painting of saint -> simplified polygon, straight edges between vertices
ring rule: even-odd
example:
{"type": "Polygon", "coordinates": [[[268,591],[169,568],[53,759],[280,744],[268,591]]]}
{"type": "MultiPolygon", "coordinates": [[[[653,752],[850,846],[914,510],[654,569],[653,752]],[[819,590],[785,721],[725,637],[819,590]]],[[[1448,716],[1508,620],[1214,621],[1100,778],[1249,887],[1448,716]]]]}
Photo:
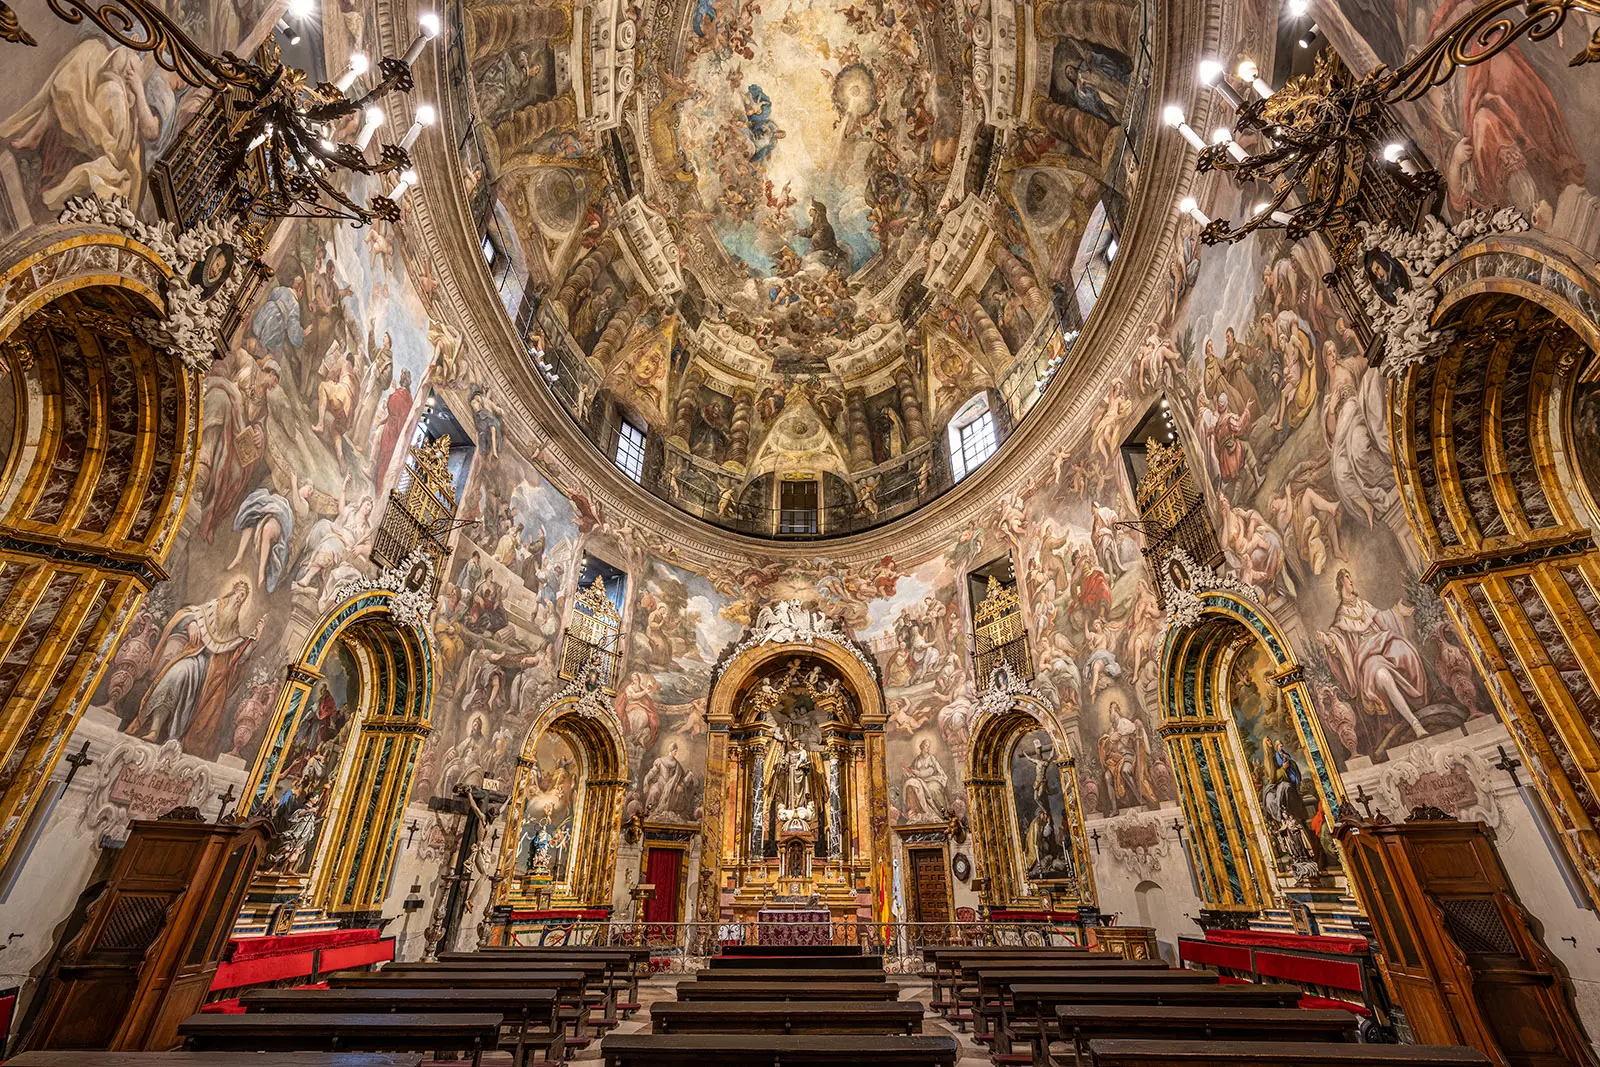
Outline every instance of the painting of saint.
{"type": "Polygon", "coordinates": [[[279,874],[307,874],[311,869],[320,833],[332,811],[334,793],[350,738],[356,727],[359,666],[350,651],[341,640],[325,663],[326,676],[311,692],[282,759],[273,792],[266,804],[276,833],[263,868],[279,874]]]}
{"type": "Polygon", "coordinates": [[[1047,881],[1072,878],[1074,874],[1069,845],[1070,835],[1060,769],[1056,762],[1055,747],[1047,731],[1041,729],[1022,735],[1014,744],[1009,761],[1013,804],[1017,825],[1022,838],[1024,877],[1030,881],[1047,881]]]}

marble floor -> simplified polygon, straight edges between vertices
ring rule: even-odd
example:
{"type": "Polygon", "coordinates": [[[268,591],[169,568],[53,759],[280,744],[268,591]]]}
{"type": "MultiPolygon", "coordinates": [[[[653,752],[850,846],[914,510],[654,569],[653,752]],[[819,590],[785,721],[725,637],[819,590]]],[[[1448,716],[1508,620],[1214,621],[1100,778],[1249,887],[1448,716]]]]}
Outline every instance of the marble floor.
{"type": "MultiPolygon", "coordinates": [[[[660,976],[641,982],[639,990],[640,1010],[611,1032],[624,1034],[646,1032],[649,1028],[649,1007],[658,1000],[675,1000],[675,985],[686,976],[673,974],[660,976]]],[[[948,1033],[957,1038],[960,1050],[957,1067],[988,1067],[990,1060],[986,1049],[972,1041],[970,1034],[958,1032],[931,1009],[926,1009],[923,1033],[934,1034],[948,1033]]],[[[901,976],[893,979],[902,988],[898,999],[919,1001],[926,1005],[932,996],[928,982],[901,976]]],[[[598,1040],[574,1057],[577,1062],[601,1060],[600,1047],[598,1040]]]]}

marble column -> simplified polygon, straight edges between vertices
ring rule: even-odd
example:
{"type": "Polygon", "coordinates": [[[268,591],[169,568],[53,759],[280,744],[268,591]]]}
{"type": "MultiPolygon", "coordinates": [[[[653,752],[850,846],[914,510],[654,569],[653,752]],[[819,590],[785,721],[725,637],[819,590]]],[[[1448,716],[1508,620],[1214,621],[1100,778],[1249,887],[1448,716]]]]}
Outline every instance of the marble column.
{"type": "Polygon", "coordinates": [[[1039,286],[1032,269],[997,241],[991,245],[990,255],[1008,286],[1022,297],[1029,312],[1032,323],[1036,325],[1051,308],[1051,300],[1039,286]]]}
{"type": "Polygon", "coordinates": [[[486,5],[465,8],[464,13],[472,35],[471,56],[474,61],[498,57],[513,45],[531,40],[552,40],[565,38],[571,31],[571,9],[557,6],[533,6],[521,3],[491,3],[486,5]]]}
{"type": "Polygon", "coordinates": [[[549,101],[529,106],[512,113],[493,127],[502,159],[507,160],[526,151],[538,139],[555,130],[572,126],[577,118],[576,103],[572,93],[567,92],[549,101]]]}
{"type": "Polygon", "coordinates": [[[1106,165],[1115,128],[1103,120],[1083,110],[1058,104],[1041,95],[1034,100],[1034,117],[1046,130],[1092,161],[1098,162],[1102,168],[1106,165]]]}
{"type": "Polygon", "coordinates": [[[843,814],[843,808],[841,791],[842,773],[841,763],[842,757],[840,742],[830,742],[827,749],[828,804],[827,853],[830,859],[842,859],[842,836],[841,825],[843,814]]]}
{"type": "Polygon", "coordinates": [[[1131,3],[1121,3],[1114,0],[1097,0],[1091,3],[1078,3],[1065,0],[1046,0],[1035,8],[1035,27],[1040,37],[1051,39],[1068,38],[1087,41],[1130,56],[1133,52],[1137,38],[1139,8],[1131,3]]]}
{"type": "Polygon", "coordinates": [[[672,442],[687,451],[689,435],[692,429],[693,417],[699,401],[699,391],[705,380],[704,372],[698,368],[691,368],[685,376],[676,400],[671,431],[672,442]]]}
{"type": "Polygon", "coordinates": [[[748,453],[753,410],[755,399],[754,395],[750,390],[740,388],[733,393],[734,406],[729,435],[728,458],[724,465],[743,473],[748,462],[748,453]]]}
{"type": "Polygon", "coordinates": [[[849,449],[852,465],[859,469],[872,466],[873,460],[870,435],[866,412],[864,393],[860,389],[848,391],[846,395],[846,413],[849,442],[849,449]]]}
{"type": "Polygon", "coordinates": [[[901,409],[908,437],[907,448],[919,445],[927,440],[929,432],[925,421],[921,399],[916,388],[916,383],[909,369],[903,367],[895,372],[894,380],[898,392],[901,409]]]}
{"type": "Polygon", "coordinates": [[[616,242],[603,239],[572,267],[555,298],[560,305],[569,311],[575,306],[578,296],[592,285],[601,272],[613,259],[617,250],[616,242]]]}
{"type": "Polygon", "coordinates": [[[766,803],[764,774],[760,773],[764,763],[765,743],[759,743],[746,750],[746,765],[753,775],[750,792],[750,842],[749,861],[758,862],[764,857],[764,838],[766,803]]]}
{"type": "Polygon", "coordinates": [[[611,316],[595,343],[591,355],[600,368],[608,369],[612,358],[625,341],[638,318],[648,305],[648,296],[642,291],[637,291],[611,316]]]}

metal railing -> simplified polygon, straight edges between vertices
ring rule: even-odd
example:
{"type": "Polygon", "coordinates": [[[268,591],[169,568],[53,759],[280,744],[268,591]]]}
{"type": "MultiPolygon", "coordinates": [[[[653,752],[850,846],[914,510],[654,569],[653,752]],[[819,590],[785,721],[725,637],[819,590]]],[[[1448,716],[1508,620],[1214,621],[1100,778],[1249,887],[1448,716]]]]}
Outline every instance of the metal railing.
{"type": "Polygon", "coordinates": [[[1054,946],[1086,944],[1085,931],[1080,923],[1035,921],[1021,922],[875,923],[859,919],[812,924],[744,922],[686,923],[598,921],[541,919],[519,921],[513,915],[501,928],[501,944],[524,946],[607,945],[651,947],[651,971],[689,974],[706,968],[708,959],[719,954],[726,946],[818,944],[855,945],[864,953],[882,955],[886,971],[898,974],[921,974],[924,967],[923,949],[935,947],[979,947],[1009,945],[1054,946]]]}

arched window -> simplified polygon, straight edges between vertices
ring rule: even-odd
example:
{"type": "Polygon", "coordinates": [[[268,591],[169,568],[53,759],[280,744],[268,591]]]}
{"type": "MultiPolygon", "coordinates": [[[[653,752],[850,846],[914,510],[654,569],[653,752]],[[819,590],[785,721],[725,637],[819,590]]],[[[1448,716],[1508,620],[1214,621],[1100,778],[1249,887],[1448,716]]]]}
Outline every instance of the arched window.
{"type": "Polygon", "coordinates": [[[970,399],[949,422],[947,429],[953,482],[958,482],[994,454],[998,447],[998,435],[988,393],[982,392],[970,399]]]}

